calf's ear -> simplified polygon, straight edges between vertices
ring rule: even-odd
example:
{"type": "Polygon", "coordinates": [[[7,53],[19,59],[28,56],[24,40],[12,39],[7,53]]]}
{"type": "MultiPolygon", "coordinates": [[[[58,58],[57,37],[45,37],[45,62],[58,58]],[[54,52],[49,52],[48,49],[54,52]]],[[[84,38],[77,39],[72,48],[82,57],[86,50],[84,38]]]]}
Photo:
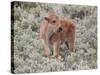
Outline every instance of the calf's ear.
{"type": "Polygon", "coordinates": [[[61,32],[63,29],[60,27],[57,32],[61,32]]]}
{"type": "Polygon", "coordinates": [[[44,17],[45,20],[49,22],[49,18],[48,17],[44,17]]]}

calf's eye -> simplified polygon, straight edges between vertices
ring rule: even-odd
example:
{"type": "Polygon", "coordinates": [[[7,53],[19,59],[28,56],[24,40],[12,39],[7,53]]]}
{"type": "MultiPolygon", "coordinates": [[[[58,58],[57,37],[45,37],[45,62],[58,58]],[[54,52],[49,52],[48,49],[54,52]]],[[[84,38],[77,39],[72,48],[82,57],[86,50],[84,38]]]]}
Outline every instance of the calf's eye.
{"type": "Polygon", "coordinates": [[[52,23],[56,23],[55,19],[54,21],[53,19],[52,23]]]}

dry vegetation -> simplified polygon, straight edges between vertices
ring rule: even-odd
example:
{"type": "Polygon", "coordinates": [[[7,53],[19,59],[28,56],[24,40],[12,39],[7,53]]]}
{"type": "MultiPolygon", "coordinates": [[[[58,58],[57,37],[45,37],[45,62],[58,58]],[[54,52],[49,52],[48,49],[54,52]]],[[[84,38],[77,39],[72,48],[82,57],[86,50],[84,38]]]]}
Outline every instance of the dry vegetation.
{"type": "Polygon", "coordinates": [[[78,70],[82,70],[93,69],[97,68],[97,7],[95,6],[88,6],[72,5],[60,4],[62,5],[57,4],[53,4],[37,3],[19,2],[15,2],[14,5],[14,15],[11,16],[14,17],[14,24],[11,25],[14,25],[14,73],[21,73],[40,72],[48,72],[59,71],[78,70]],[[65,18],[72,18],[76,20],[77,21],[76,30],[76,43],[75,41],[76,52],[71,54],[71,56],[69,53],[65,46],[66,45],[62,45],[61,52],[62,57],[62,61],[56,61],[56,59],[51,58],[47,58],[43,56],[43,46],[40,40],[39,35],[39,30],[40,24],[42,20],[44,15],[51,10],[52,10],[56,12],[56,13],[65,18]]]}

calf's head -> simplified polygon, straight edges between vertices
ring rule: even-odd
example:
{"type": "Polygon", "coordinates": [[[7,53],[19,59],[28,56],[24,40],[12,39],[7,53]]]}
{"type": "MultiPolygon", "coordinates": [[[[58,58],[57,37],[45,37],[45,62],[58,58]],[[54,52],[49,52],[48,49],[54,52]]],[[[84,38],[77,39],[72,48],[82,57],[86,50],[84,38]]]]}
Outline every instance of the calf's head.
{"type": "Polygon", "coordinates": [[[48,23],[48,28],[49,26],[50,30],[51,28],[54,33],[56,32],[61,30],[62,29],[59,30],[60,22],[60,20],[58,16],[54,13],[50,13],[52,12],[48,13],[48,15],[44,17],[45,21],[49,22],[48,23]]]}

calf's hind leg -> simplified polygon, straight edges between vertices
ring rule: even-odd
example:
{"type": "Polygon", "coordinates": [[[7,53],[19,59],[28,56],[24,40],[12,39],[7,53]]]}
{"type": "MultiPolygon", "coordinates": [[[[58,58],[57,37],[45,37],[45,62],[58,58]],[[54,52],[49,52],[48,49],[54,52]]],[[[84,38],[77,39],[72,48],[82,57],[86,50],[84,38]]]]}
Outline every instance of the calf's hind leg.
{"type": "Polygon", "coordinates": [[[74,48],[75,40],[75,29],[74,29],[70,30],[70,31],[67,36],[68,46],[70,51],[75,52],[75,46],[74,48]]]}

